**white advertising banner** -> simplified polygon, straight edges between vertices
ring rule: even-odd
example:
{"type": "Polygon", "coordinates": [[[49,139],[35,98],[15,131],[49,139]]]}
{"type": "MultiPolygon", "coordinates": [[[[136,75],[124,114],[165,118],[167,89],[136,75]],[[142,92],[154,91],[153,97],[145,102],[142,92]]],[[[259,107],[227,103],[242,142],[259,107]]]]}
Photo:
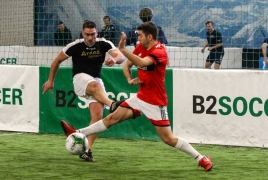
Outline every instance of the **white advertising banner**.
{"type": "Polygon", "coordinates": [[[35,51],[35,47],[17,46],[0,46],[0,65],[34,65],[36,64],[35,60],[35,56],[36,52],[35,51]]]}
{"type": "Polygon", "coordinates": [[[0,65],[0,73],[1,71],[0,81],[0,130],[14,131],[29,132],[38,132],[39,126],[39,67],[35,66],[5,65],[0,65]]]}
{"type": "Polygon", "coordinates": [[[173,69],[173,131],[176,136],[184,138],[191,143],[218,144],[223,145],[248,146],[257,147],[268,147],[268,92],[267,94],[268,86],[267,79],[268,75],[268,71],[232,70],[180,69],[173,69]]]}

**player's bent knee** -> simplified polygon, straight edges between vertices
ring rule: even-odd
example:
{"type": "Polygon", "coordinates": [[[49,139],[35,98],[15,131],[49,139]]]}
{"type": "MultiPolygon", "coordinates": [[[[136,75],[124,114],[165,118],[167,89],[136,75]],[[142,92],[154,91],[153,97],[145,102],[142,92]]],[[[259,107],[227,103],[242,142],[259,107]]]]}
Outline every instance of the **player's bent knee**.
{"type": "Polygon", "coordinates": [[[87,95],[91,95],[97,91],[100,90],[102,90],[100,84],[94,81],[92,82],[90,82],[87,86],[86,91],[87,95]]]}

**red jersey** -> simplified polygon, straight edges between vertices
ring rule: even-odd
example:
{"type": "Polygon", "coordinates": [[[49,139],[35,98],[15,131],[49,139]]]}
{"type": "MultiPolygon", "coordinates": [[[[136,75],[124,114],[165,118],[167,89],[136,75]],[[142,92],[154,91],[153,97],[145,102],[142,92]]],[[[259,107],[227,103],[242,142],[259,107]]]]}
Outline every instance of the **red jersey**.
{"type": "Polygon", "coordinates": [[[149,66],[145,67],[142,68],[138,67],[138,76],[139,78],[142,82],[139,89],[137,96],[140,99],[150,104],[155,105],[167,106],[167,101],[168,103],[167,97],[166,90],[164,85],[166,72],[166,68],[168,60],[168,55],[165,47],[158,41],[159,42],[148,50],[143,47],[142,45],[138,44],[134,50],[133,53],[138,56],[142,58],[146,57],[150,58],[153,62],[153,64],[149,66]]]}

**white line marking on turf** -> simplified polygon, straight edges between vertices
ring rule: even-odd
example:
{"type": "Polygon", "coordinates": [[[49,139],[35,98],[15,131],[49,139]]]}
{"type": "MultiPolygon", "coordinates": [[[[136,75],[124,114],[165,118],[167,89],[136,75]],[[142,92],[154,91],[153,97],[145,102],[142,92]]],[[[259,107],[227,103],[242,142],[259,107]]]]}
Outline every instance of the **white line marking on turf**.
{"type": "Polygon", "coordinates": [[[23,134],[21,133],[11,133],[9,134],[0,134],[0,136],[5,136],[12,135],[23,134]]]}

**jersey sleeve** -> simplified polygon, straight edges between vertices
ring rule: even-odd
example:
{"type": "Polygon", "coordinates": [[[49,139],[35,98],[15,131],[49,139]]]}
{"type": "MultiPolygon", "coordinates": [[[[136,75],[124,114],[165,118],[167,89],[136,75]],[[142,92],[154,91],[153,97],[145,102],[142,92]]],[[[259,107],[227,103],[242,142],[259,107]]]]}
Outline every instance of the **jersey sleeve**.
{"type": "Polygon", "coordinates": [[[263,43],[268,44],[268,38],[266,38],[263,42],[263,43]]]}
{"type": "Polygon", "coordinates": [[[163,27],[158,26],[158,39],[161,43],[162,44],[168,44],[168,42],[166,38],[165,34],[162,28],[163,27]]]}
{"type": "Polygon", "coordinates": [[[217,44],[222,43],[222,36],[220,32],[217,32],[216,36],[217,42],[216,41],[217,44]]]}
{"type": "Polygon", "coordinates": [[[110,52],[108,51],[115,50],[116,49],[115,45],[110,41],[105,39],[103,42],[104,43],[100,46],[104,47],[105,51],[106,52],[110,52]]]}
{"type": "Polygon", "coordinates": [[[76,52],[75,48],[76,50],[76,46],[73,46],[78,42],[74,41],[76,42],[73,42],[69,44],[63,48],[63,53],[69,57],[74,56],[72,55],[76,52]]]}
{"type": "Polygon", "coordinates": [[[163,64],[167,65],[167,61],[168,57],[165,49],[163,48],[165,47],[160,47],[162,48],[157,48],[152,51],[152,52],[147,56],[151,59],[155,65],[163,64]]]}

